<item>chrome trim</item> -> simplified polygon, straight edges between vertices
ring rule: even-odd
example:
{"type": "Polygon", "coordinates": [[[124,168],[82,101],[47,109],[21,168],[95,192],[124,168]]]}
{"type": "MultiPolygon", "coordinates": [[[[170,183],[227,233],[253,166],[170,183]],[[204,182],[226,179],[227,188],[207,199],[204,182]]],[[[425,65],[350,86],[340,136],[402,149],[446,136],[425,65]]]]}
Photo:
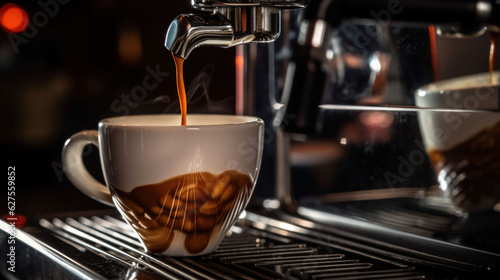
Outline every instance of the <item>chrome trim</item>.
{"type": "MultiPolygon", "coordinates": [[[[77,277],[83,279],[87,279],[91,280],[96,279],[107,279],[100,275],[90,270],[77,261],[67,256],[53,247],[32,236],[28,234],[23,231],[16,228],[15,231],[15,236],[16,240],[20,240],[38,251],[50,259],[66,269],[77,277]]],[[[0,230],[1,230],[7,233],[10,231],[9,226],[6,222],[0,220],[0,230]]]]}

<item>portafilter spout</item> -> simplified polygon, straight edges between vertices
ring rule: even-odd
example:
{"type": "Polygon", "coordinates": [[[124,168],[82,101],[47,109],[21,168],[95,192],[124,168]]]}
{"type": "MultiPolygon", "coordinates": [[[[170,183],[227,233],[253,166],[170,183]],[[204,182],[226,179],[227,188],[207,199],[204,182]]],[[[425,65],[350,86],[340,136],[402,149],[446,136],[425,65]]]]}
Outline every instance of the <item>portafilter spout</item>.
{"type": "Polygon", "coordinates": [[[178,57],[187,58],[193,49],[201,45],[230,46],[233,40],[233,29],[229,21],[219,14],[205,15],[187,14],[183,14],[176,17],[171,23],[167,32],[165,43],[165,47],[178,57]]]}
{"type": "Polygon", "coordinates": [[[279,1],[273,0],[192,0],[193,7],[203,11],[209,11],[213,13],[204,15],[198,14],[184,14],[180,15],[171,23],[166,36],[165,44],[166,48],[178,56],[183,58],[187,58],[192,50],[198,46],[207,45],[223,47],[230,47],[245,43],[256,42],[272,42],[279,36],[280,30],[280,10],[284,9],[304,7],[308,4],[309,0],[283,0],[279,1]]]}

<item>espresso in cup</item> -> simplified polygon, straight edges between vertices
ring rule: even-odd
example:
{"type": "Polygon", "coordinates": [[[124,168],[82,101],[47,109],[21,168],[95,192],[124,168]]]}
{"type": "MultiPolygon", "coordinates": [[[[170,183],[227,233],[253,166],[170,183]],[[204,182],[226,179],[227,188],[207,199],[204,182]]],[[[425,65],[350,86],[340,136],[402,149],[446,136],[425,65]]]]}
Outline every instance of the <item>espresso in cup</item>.
{"type": "Polygon", "coordinates": [[[478,74],[439,82],[425,86],[417,90],[415,95],[416,105],[423,108],[419,113],[419,123],[426,149],[435,170],[439,184],[444,196],[448,197],[462,212],[492,209],[495,204],[500,202],[500,144],[500,112],[494,112],[499,110],[499,85],[500,75],[497,71],[491,77],[489,73],[478,74]],[[444,110],[435,110],[429,108],[440,108],[444,110]]]}
{"type": "Polygon", "coordinates": [[[253,185],[250,177],[235,170],[229,170],[217,175],[207,172],[200,172],[181,175],[159,183],[136,187],[131,192],[126,192],[110,187],[115,194],[115,202],[128,221],[137,232],[149,251],[161,253],[174,246],[173,242],[181,242],[186,253],[193,254],[198,254],[206,250],[214,233],[228,226],[231,221],[229,213],[233,210],[238,214],[243,209],[251,194],[253,185]]]}
{"type": "Polygon", "coordinates": [[[75,186],[88,195],[104,203],[116,206],[125,220],[137,234],[147,251],[173,256],[189,256],[206,254],[214,251],[245,208],[250,198],[256,182],[260,166],[263,146],[263,121],[255,117],[220,115],[187,115],[188,125],[179,126],[180,115],[144,115],[111,118],[100,121],[98,131],[85,131],[75,134],[67,141],[63,150],[63,167],[67,176],[75,186]],[[98,182],[88,173],[83,164],[81,156],[83,149],[87,144],[95,144],[99,149],[106,186],[98,182]]]}

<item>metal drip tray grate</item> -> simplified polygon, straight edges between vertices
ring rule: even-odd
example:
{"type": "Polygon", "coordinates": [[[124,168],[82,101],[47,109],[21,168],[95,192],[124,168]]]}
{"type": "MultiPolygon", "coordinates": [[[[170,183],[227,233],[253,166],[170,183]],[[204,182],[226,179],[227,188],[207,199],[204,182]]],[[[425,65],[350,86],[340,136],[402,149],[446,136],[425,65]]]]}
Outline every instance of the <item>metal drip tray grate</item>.
{"type": "Polygon", "coordinates": [[[326,213],[330,213],[355,219],[368,221],[389,228],[432,238],[443,240],[464,246],[468,246],[491,252],[500,253],[500,213],[494,211],[474,212],[460,217],[430,206],[425,200],[414,198],[399,198],[393,199],[365,200],[361,201],[323,202],[310,200],[302,204],[306,208],[319,209],[326,213]]]}
{"type": "MultiPolygon", "coordinates": [[[[432,277],[410,265],[392,259],[358,251],[344,244],[338,244],[336,240],[330,243],[313,236],[302,236],[299,230],[289,223],[278,220],[271,220],[281,225],[266,229],[270,220],[259,221],[260,214],[247,213],[247,218],[242,219],[232,228],[215,253],[198,257],[169,257],[146,253],[128,225],[114,215],[86,216],[63,218],[41,219],[37,230],[19,235],[20,239],[46,256],[59,267],[63,268],[76,278],[101,279],[289,279],[427,279],[432,277]]],[[[49,276],[42,273],[37,278],[49,276]]]]}
{"type": "Polygon", "coordinates": [[[29,245],[25,251],[18,254],[31,255],[32,267],[40,267],[41,271],[31,270],[22,277],[32,279],[68,279],[72,278],[85,279],[291,279],[452,279],[463,279],[455,275],[472,275],[445,265],[441,266],[393,251],[354,240],[341,235],[311,230],[306,224],[300,225],[288,219],[276,218],[281,215],[265,216],[248,211],[231,230],[214,254],[197,257],[170,257],[146,253],[130,227],[113,213],[111,214],[88,215],[65,218],[47,218],[39,220],[39,225],[29,227],[18,235],[19,239],[29,245]],[[35,256],[44,255],[43,259],[35,256]]]}

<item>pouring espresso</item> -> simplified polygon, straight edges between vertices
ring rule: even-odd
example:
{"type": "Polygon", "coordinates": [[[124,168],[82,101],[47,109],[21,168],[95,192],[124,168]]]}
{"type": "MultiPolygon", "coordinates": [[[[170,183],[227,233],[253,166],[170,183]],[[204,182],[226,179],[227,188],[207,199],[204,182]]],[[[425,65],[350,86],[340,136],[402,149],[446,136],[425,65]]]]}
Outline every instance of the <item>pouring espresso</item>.
{"type": "Polygon", "coordinates": [[[490,46],[489,65],[490,81],[491,85],[494,85],[494,78],[493,73],[495,69],[494,65],[495,65],[496,54],[498,45],[498,41],[500,37],[500,33],[497,31],[489,31],[490,39],[490,46]]]}
{"type": "Polygon", "coordinates": [[[182,126],[186,126],[187,110],[187,101],[184,81],[183,72],[183,64],[185,59],[174,54],[172,54],[174,60],[176,71],[176,79],[178,95],[180,107],[181,115],[181,124],[182,126]]]}

